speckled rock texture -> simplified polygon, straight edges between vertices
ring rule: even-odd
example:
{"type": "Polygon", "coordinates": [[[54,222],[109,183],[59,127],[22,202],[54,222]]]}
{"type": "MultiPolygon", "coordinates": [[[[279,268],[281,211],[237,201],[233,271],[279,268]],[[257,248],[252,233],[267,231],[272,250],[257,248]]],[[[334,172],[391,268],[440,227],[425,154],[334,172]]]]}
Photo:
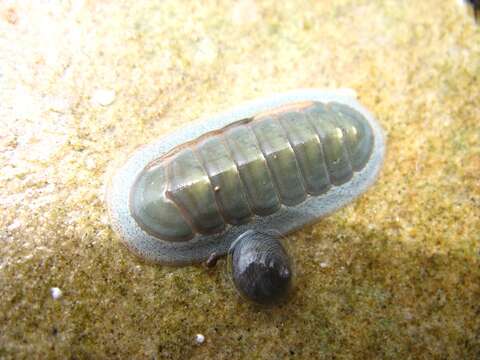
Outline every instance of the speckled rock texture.
{"type": "Polygon", "coordinates": [[[456,1],[329,1],[174,1],[96,1],[0,2],[0,242],[0,358],[237,359],[247,358],[394,359],[480,359],[480,28],[456,1]],[[110,228],[104,201],[104,190],[110,174],[133,149],[200,117],[225,110],[247,100],[293,89],[352,87],[359,95],[359,100],[376,115],[386,132],[388,148],[384,169],[376,186],[355,203],[314,225],[287,237],[297,270],[296,290],[289,302],[274,308],[259,308],[240,299],[225,274],[225,260],[210,270],[200,266],[173,268],[145,264],[125,249],[110,228]]]}

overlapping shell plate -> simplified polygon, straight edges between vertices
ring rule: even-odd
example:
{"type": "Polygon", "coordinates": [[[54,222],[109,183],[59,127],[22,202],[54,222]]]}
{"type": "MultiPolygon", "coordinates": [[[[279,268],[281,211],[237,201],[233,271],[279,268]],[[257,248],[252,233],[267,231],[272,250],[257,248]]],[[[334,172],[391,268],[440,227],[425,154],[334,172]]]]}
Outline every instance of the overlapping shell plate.
{"type": "Polygon", "coordinates": [[[202,121],[193,126],[170,135],[134,154],[113,178],[109,191],[108,202],[113,225],[130,248],[147,259],[167,264],[187,264],[205,260],[212,252],[225,253],[233,240],[240,234],[249,229],[273,228],[283,234],[314,221],[351,201],[373,183],[381,166],[384,153],[384,142],[381,129],[371,115],[351,97],[318,90],[304,90],[281,95],[251,103],[220,116],[202,121]]]}

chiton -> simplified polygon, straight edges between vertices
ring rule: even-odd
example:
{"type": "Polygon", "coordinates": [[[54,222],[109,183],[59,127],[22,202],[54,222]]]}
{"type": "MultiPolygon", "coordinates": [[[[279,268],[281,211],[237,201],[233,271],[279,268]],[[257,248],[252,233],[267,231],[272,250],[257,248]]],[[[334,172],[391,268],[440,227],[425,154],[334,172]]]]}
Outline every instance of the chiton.
{"type": "Polygon", "coordinates": [[[225,254],[234,240],[248,230],[274,229],[281,234],[286,234],[300,227],[313,222],[348,203],[363,192],[375,181],[383,161],[385,145],[382,130],[371,114],[360,105],[350,93],[336,91],[299,90],[249,103],[224,114],[197,122],[137,151],[111,180],[107,197],[113,227],[130,248],[145,259],[166,264],[184,265],[204,261],[213,253],[225,254]]]}

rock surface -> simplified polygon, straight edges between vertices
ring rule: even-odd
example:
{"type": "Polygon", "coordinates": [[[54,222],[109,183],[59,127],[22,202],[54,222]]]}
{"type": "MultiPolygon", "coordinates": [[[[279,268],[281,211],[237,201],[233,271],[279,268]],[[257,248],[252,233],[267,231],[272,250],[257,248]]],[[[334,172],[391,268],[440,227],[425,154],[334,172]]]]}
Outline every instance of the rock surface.
{"type": "Polygon", "coordinates": [[[438,6],[438,1],[250,1],[166,1],[158,2],[97,1],[1,2],[0,7],[0,169],[0,358],[170,358],[174,359],[301,358],[479,358],[480,352],[480,29],[453,0],[438,6]],[[144,264],[128,252],[109,228],[103,197],[105,183],[121,159],[133,149],[204,115],[217,113],[243,101],[288,90],[308,87],[352,88],[383,125],[388,139],[388,154],[380,180],[362,199],[316,224],[288,237],[297,272],[296,293],[289,303],[276,308],[260,309],[239,299],[225,275],[225,262],[221,260],[213,270],[197,267],[171,268],[144,264]],[[52,298],[51,288],[61,288],[61,297],[52,298]]]}

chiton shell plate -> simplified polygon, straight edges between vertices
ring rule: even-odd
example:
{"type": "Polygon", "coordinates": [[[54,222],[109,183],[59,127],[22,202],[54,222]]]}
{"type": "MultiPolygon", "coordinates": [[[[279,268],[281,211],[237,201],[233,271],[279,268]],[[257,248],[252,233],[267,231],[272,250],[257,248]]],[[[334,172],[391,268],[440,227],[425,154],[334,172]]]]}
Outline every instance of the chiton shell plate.
{"type": "MultiPolygon", "coordinates": [[[[250,102],[222,114],[198,121],[136,151],[111,179],[107,191],[107,203],[112,226],[129,248],[146,260],[171,265],[185,265],[205,261],[212,253],[225,254],[234,240],[247,230],[273,229],[282,234],[287,234],[301,227],[314,222],[350,202],[372,185],[376,179],[383,162],[385,145],[382,129],[371,114],[361,106],[350,91],[305,89],[289,92],[250,102]],[[317,104],[321,107],[351,110],[368,123],[368,157],[353,159],[348,166],[336,162],[337,155],[326,165],[331,165],[328,187],[321,190],[313,188],[321,185],[321,181],[309,186],[306,175],[309,169],[302,165],[301,157],[294,145],[291,137],[284,141],[295,129],[295,119],[282,120],[282,130],[275,124],[277,119],[294,107],[299,115],[313,104],[317,104]],[[236,166],[236,180],[240,171],[243,184],[234,185],[250,195],[244,196],[244,202],[250,204],[250,209],[240,211],[237,203],[231,213],[239,218],[231,220],[225,212],[219,211],[215,216],[211,216],[215,201],[200,207],[195,202],[215,199],[219,202],[222,188],[213,184],[213,178],[205,161],[215,156],[219,138],[225,143],[236,166]],[[184,229],[177,233],[173,227],[173,238],[154,231],[155,226],[141,223],[137,204],[144,194],[157,194],[148,185],[160,179],[165,182],[165,201],[160,209],[167,209],[173,215],[168,223],[181,223],[184,229]],[[249,156],[248,151],[237,157],[238,152],[254,147],[249,142],[253,136],[266,166],[254,167],[268,172],[248,183],[248,166],[240,170],[240,161],[249,156]],[[269,206],[266,210],[261,208],[262,202],[255,203],[267,190],[259,191],[251,185],[269,183],[261,179],[269,176],[276,189],[269,198],[269,206]],[[182,210],[177,217],[171,208],[176,206],[182,210]],[[194,186],[190,185],[200,176],[204,177],[194,186]],[[248,123],[249,133],[243,134],[246,130],[244,123],[248,123]],[[303,173],[301,181],[293,175],[303,173]],[[296,164],[296,170],[289,169],[290,164],[296,164]],[[170,200],[175,200],[174,206],[167,205],[170,200]],[[216,144],[208,150],[209,143],[216,144]],[[151,179],[144,175],[153,173],[151,179]],[[184,214],[189,221],[182,221],[184,214]],[[142,180],[140,196],[138,189],[142,180]],[[243,221],[238,214],[246,217],[243,221]]],[[[329,148],[327,137],[323,143],[323,154],[327,160],[329,148]]],[[[343,128],[343,135],[348,136],[348,129],[343,128]]],[[[344,145],[343,152],[351,149],[344,145]]],[[[321,139],[322,129],[317,129],[321,139]]],[[[254,165],[253,159],[246,165],[254,165]]],[[[232,198],[229,194],[223,202],[232,198]]]]}

